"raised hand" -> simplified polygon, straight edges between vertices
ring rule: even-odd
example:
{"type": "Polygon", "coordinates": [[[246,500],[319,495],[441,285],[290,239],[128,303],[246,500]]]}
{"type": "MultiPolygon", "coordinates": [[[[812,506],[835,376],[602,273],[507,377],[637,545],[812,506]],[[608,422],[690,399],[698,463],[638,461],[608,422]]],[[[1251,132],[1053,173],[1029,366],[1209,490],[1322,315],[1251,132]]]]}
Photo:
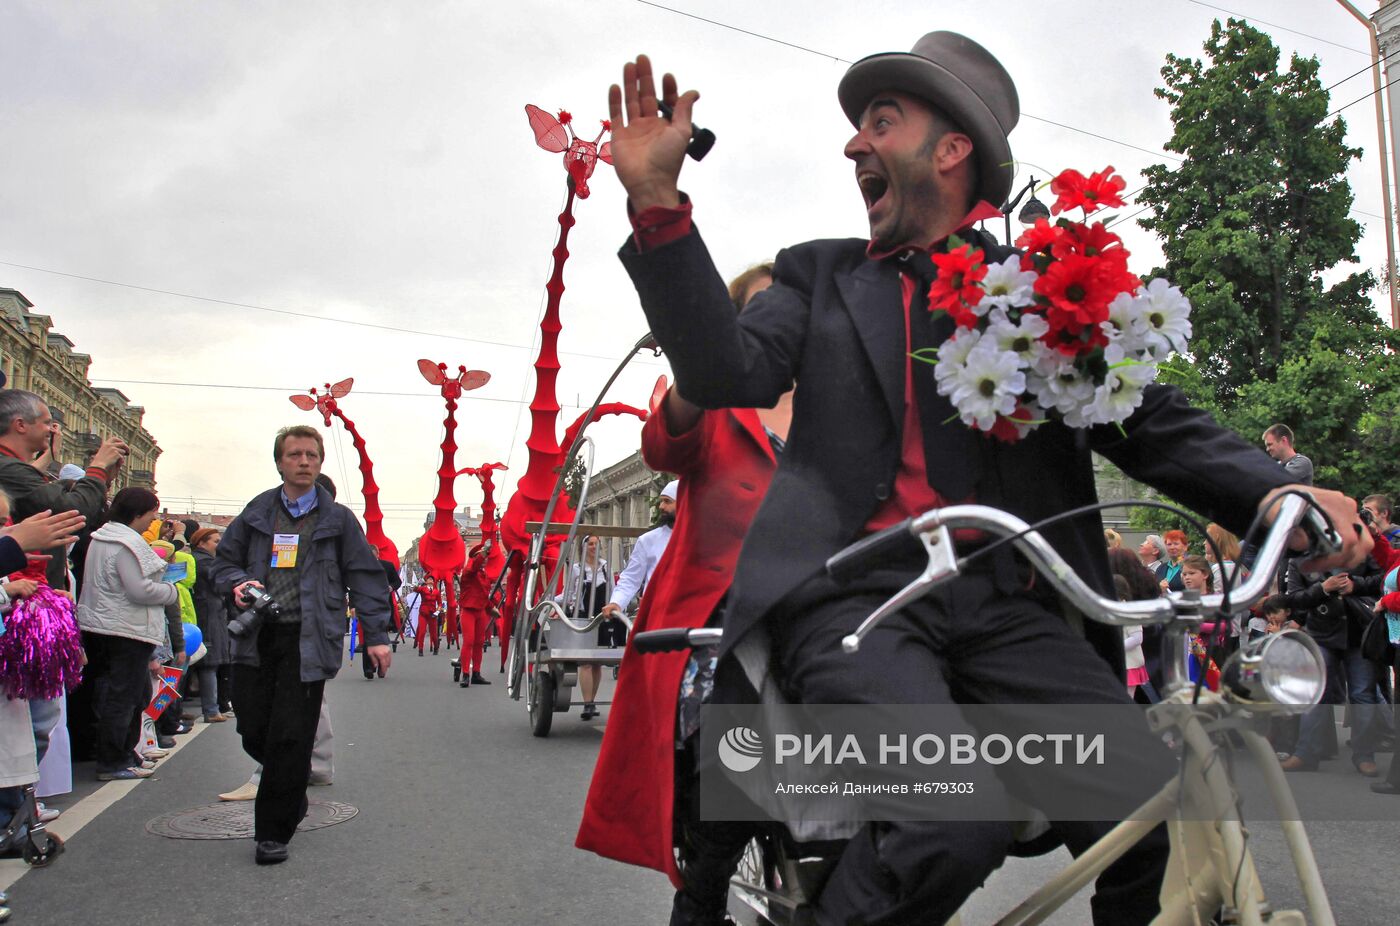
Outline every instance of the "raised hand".
{"type": "Polygon", "coordinates": [[[678,96],[674,75],[664,74],[660,99],[672,108],[673,116],[668,120],[659,115],[658,99],[650,59],[640,54],[636,60],[624,65],[622,85],[613,85],[609,92],[609,111],[612,128],[611,149],[614,167],[627,192],[633,208],[639,212],[653,206],[673,207],[680,204],[678,180],[691,134],[692,109],[700,94],[692,90],[678,96]]]}
{"type": "Polygon", "coordinates": [[[0,528],[0,536],[10,535],[25,552],[36,552],[74,543],[78,539],[77,534],[85,524],[85,516],[75,511],[66,511],[55,514],[45,510],[7,528],[0,528]]]}

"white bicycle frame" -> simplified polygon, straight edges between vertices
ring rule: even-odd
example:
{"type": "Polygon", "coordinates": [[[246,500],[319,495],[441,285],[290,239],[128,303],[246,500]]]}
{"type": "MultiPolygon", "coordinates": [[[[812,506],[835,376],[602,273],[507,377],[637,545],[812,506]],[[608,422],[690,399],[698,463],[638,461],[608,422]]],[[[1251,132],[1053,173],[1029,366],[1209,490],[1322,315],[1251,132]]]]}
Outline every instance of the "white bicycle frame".
{"type": "MultiPolygon", "coordinates": [[[[1227,922],[1248,926],[1336,926],[1331,907],[1292,792],[1266,739],[1247,725],[1248,708],[1203,688],[1197,697],[1195,684],[1189,681],[1186,636],[1225,604],[1225,594],[1126,602],[1107,600],[1090,589],[1040,535],[1012,515],[986,506],[965,505],[937,509],[910,520],[907,530],[921,541],[929,560],[922,574],[868,617],[842,644],[848,653],[858,650],[862,638],[881,620],[958,574],[967,560],[959,557],[951,536],[956,528],[974,528],[1008,539],[1055,585],[1068,604],[1088,618],[1113,626],[1165,625],[1165,700],[1147,710],[1149,725],[1158,732],[1172,731],[1182,745],[1182,772],[1137,811],[999,920],[996,926],[1033,926],[1048,918],[1159,824],[1167,823],[1172,847],[1155,926],[1197,926],[1210,922],[1223,908],[1227,922]],[[1241,739],[1263,773],[1311,919],[1299,911],[1270,909],[1252,858],[1236,792],[1219,740],[1227,730],[1241,739]]],[[[1318,521],[1306,499],[1288,495],[1283,502],[1256,561],[1260,565],[1249,580],[1228,595],[1229,610],[1239,612],[1266,596],[1272,571],[1285,552],[1289,530],[1307,518],[1333,548],[1340,548],[1334,531],[1318,521]]],[[[771,922],[789,921],[801,903],[801,860],[782,858],[779,844],[777,891],[736,878],[731,884],[747,906],[771,922]]],[[[692,631],[692,644],[710,641],[703,631],[692,631]]],[[[960,926],[958,914],[946,926],[960,926]]],[[[834,563],[858,544],[832,558],[834,563]]]]}

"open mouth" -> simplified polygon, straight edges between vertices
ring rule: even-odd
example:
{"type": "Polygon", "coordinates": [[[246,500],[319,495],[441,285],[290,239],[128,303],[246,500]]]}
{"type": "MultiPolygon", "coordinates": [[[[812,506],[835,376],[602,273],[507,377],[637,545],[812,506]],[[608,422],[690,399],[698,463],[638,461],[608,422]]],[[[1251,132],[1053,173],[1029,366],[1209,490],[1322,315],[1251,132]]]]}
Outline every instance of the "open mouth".
{"type": "Polygon", "coordinates": [[[882,200],[888,191],[889,185],[885,178],[871,173],[863,173],[858,176],[858,183],[867,207],[867,211],[873,208],[878,202],[882,200]]]}

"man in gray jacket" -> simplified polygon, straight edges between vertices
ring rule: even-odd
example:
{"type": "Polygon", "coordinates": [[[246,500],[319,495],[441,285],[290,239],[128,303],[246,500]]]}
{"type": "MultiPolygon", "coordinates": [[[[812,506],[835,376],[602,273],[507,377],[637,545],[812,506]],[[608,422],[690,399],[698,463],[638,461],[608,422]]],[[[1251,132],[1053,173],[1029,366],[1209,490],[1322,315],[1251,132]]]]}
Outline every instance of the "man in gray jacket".
{"type": "Polygon", "coordinates": [[[288,859],[288,844],[305,812],[313,743],[326,680],[335,676],[342,659],[347,592],[363,629],[367,653],[381,677],[392,662],[387,633],[391,606],[383,572],[354,515],[315,483],[323,458],[323,438],[313,427],[295,426],[279,431],[273,453],[283,484],[254,498],[226,530],[216,552],[212,576],[220,594],[232,594],[236,604],[250,608],[249,588],[261,589],[275,600],[279,609],[258,611],[259,622],[244,634],[231,637],[232,674],[237,725],[246,752],[264,767],[255,805],[255,859],[258,864],[274,864],[288,859]]]}

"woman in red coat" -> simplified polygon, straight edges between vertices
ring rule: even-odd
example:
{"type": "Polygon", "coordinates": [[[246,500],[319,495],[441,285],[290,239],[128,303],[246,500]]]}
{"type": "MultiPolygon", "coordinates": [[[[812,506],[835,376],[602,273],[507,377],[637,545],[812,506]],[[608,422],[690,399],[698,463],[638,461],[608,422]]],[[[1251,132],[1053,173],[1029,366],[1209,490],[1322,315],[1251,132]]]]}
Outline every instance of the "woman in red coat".
{"type": "MultiPolygon", "coordinates": [[[[776,466],[775,446],[787,438],[791,392],[773,409],[738,409],[703,411],[680,398],[673,387],[642,429],[642,452],[648,467],[680,477],[675,530],[643,596],[634,631],[705,626],[730,585],[743,538],[765,494],[776,466]]],[[[672,817],[677,731],[677,698],[689,656],[686,652],[633,656],[628,648],[575,845],[605,856],[667,873],[677,889],[683,886],[675,860],[672,817]]],[[[754,267],[731,283],[731,296],[740,307],[771,283],[771,264],[754,267]]]]}

